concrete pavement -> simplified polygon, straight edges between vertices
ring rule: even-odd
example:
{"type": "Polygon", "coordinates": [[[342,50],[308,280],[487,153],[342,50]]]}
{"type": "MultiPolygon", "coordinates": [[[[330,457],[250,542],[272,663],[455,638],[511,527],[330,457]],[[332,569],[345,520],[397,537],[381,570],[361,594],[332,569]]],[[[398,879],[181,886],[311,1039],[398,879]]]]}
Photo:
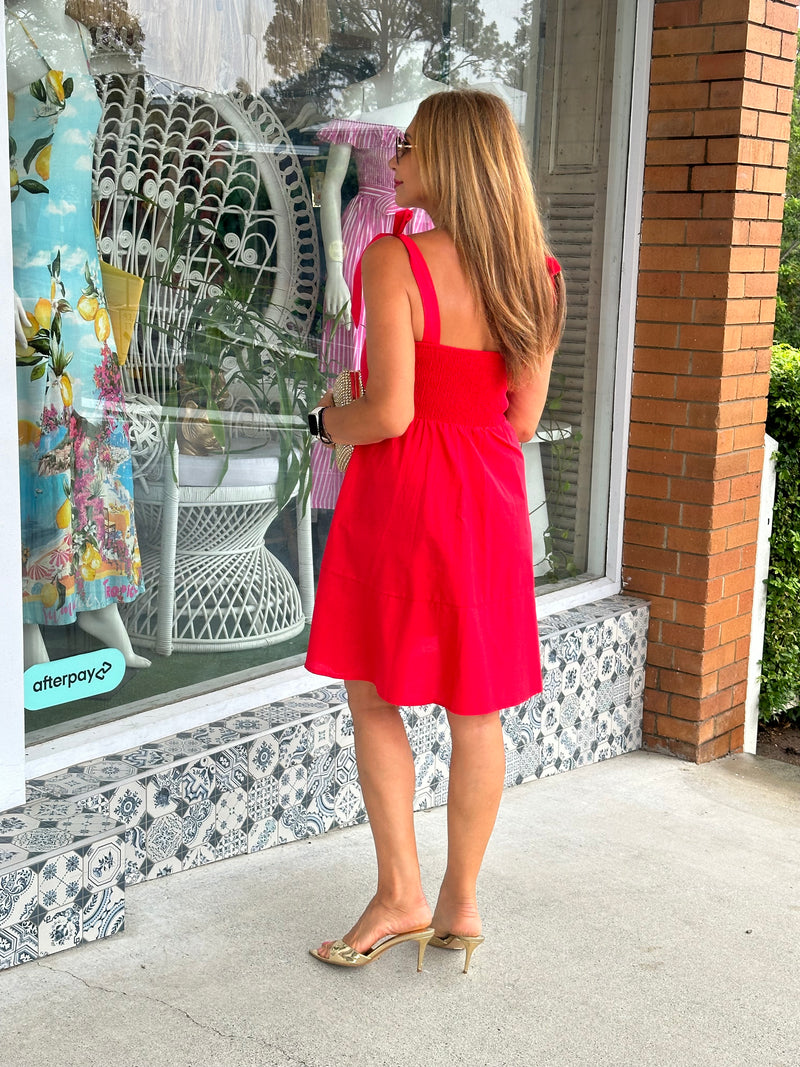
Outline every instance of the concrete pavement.
{"type": "MultiPolygon", "coordinates": [[[[423,974],[416,974],[414,946],[400,946],[359,972],[325,967],[306,954],[307,946],[342,933],[371,893],[373,862],[369,828],[358,827],[128,888],[126,932],[108,940],[0,973],[0,1065],[6,1067],[228,1067],[419,1067],[528,1064],[534,1067],[684,1067],[797,1067],[800,1063],[800,768],[742,754],[700,767],[651,753],[634,753],[507,791],[484,868],[481,901],[487,942],[475,954],[469,976],[461,975],[462,954],[428,950],[423,974]]],[[[420,813],[417,828],[426,884],[432,897],[444,864],[446,810],[420,813]]]]}

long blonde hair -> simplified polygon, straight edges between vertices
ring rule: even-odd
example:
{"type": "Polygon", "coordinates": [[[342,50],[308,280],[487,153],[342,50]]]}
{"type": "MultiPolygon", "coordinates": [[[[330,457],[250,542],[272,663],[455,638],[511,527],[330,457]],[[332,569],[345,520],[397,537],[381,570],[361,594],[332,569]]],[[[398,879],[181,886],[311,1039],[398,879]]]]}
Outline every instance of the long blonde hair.
{"type": "Polygon", "coordinates": [[[560,341],[566,307],[563,279],[558,274],[555,285],[547,266],[549,252],[522,143],[509,108],[498,96],[475,90],[454,90],[430,95],[421,102],[414,123],[414,140],[424,192],[434,206],[431,212],[436,225],[451,235],[474,294],[505,359],[511,385],[523,384],[560,341]]]}

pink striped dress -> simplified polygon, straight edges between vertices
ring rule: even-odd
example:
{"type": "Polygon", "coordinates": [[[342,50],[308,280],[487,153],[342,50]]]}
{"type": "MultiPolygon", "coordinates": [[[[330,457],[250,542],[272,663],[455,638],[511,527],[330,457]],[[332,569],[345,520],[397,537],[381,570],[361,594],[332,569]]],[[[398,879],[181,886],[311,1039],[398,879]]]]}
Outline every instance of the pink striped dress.
{"type": "MultiPolygon", "coordinates": [[[[356,267],[367,245],[380,234],[393,232],[394,215],[398,210],[395,200],[394,180],[388,162],[394,150],[397,135],[402,132],[400,128],[353,120],[334,120],[319,130],[318,139],[333,144],[348,144],[352,146],[358,178],[359,191],[346,207],[342,217],[342,238],[344,246],[343,275],[348,288],[352,291],[356,267]]],[[[340,327],[333,333],[327,322],[323,330],[322,353],[323,366],[331,382],[341,370],[360,368],[366,326],[353,324],[351,328],[340,327]]],[[[316,444],[312,451],[312,484],[311,503],[313,507],[332,509],[336,502],[343,478],[335,464],[332,451],[316,444]]],[[[433,228],[433,223],[424,211],[414,210],[406,233],[418,233],[433,228]]]]}

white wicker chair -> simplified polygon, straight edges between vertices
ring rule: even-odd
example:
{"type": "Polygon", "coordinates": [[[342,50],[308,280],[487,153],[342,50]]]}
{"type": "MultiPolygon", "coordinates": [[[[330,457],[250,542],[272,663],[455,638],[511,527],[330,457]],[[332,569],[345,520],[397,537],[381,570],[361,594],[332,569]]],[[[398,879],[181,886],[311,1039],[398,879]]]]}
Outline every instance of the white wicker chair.
{"type": "Polygon", "coordinates": [[[210,242],[194,238],[172,265],[170,284],[161,283],[170,255],[176,205],[211,219],[223,237],[230,262],[252,281],[252,300],[264,292],[263,320],[293,333],[301,344],[307,336],[317,300],[319,260],[316,230],[307,186],[295,150],[277,117],[260,97],[214,96],[138,74],[105,75],[99,86],[103,115],[96,143],[95,168],[101,257],[146,279],[140,318],[123,372],[134,455],[135,503],[146,590],[127,610],[126,625],[135,641],[158,652],[234,650],[269,645],[299,634],[311,612],[314,592],[309,513],[298,503],[299,590],[286,568],[265,546],[265,532],[279,511],[276,499],[277,446],[268,439],[278,417],[246,411],[238,417],[241,434],[262,447],[241,457],[233,457],[221,482],[221,457],[167,456],[162,406],[175,386],[177,368],[185,359],[185,331],[194,295],[219,295],[221,271],[210,242]]]}

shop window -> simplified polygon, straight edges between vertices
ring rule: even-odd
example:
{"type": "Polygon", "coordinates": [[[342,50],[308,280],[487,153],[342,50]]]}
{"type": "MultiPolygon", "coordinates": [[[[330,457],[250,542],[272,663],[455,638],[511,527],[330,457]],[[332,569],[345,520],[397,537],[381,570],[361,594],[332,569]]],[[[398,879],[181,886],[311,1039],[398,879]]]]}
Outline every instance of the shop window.
{"type": "MultiPolygon", "coordinates": [[[[341,479],[327,452],[311,452],[303,415],[336,371],[358,365],[364,328],[346,325],[355,263],[371,236],[391,229],[395,206],[386,160],[422,96],[457,86],[482,87],[506,98],[525,137],[551,242],[565,270],[569,303],[567,328],[554,367],[548,409],[536,440],[524,445],[538,586],[559,589],[603,574],[611,428],[597,372],[615,361],[601,324],[618,300],[618,279],[608,272],[622,234],[608,232],[609,203],[619,204],[624,190],[609,180],[613,117],[628,109],[613,71],[632,59],[615,55],[615,0],[501,0],[487,10],[476,1],[374,0],[68,0],[65,18],[55,5],[22,0],[7,7],[14,271],[19,331],[17,348],[26,648],[29,737],[40,739],[213,691],[302,662],[316,574],[341,479]],[[107,647],[121,653],[103,674],[115,684],[97,684],[107,647]]],[[[424,230],[431,222],[417,210],[407,232],[424,230]]]]}

